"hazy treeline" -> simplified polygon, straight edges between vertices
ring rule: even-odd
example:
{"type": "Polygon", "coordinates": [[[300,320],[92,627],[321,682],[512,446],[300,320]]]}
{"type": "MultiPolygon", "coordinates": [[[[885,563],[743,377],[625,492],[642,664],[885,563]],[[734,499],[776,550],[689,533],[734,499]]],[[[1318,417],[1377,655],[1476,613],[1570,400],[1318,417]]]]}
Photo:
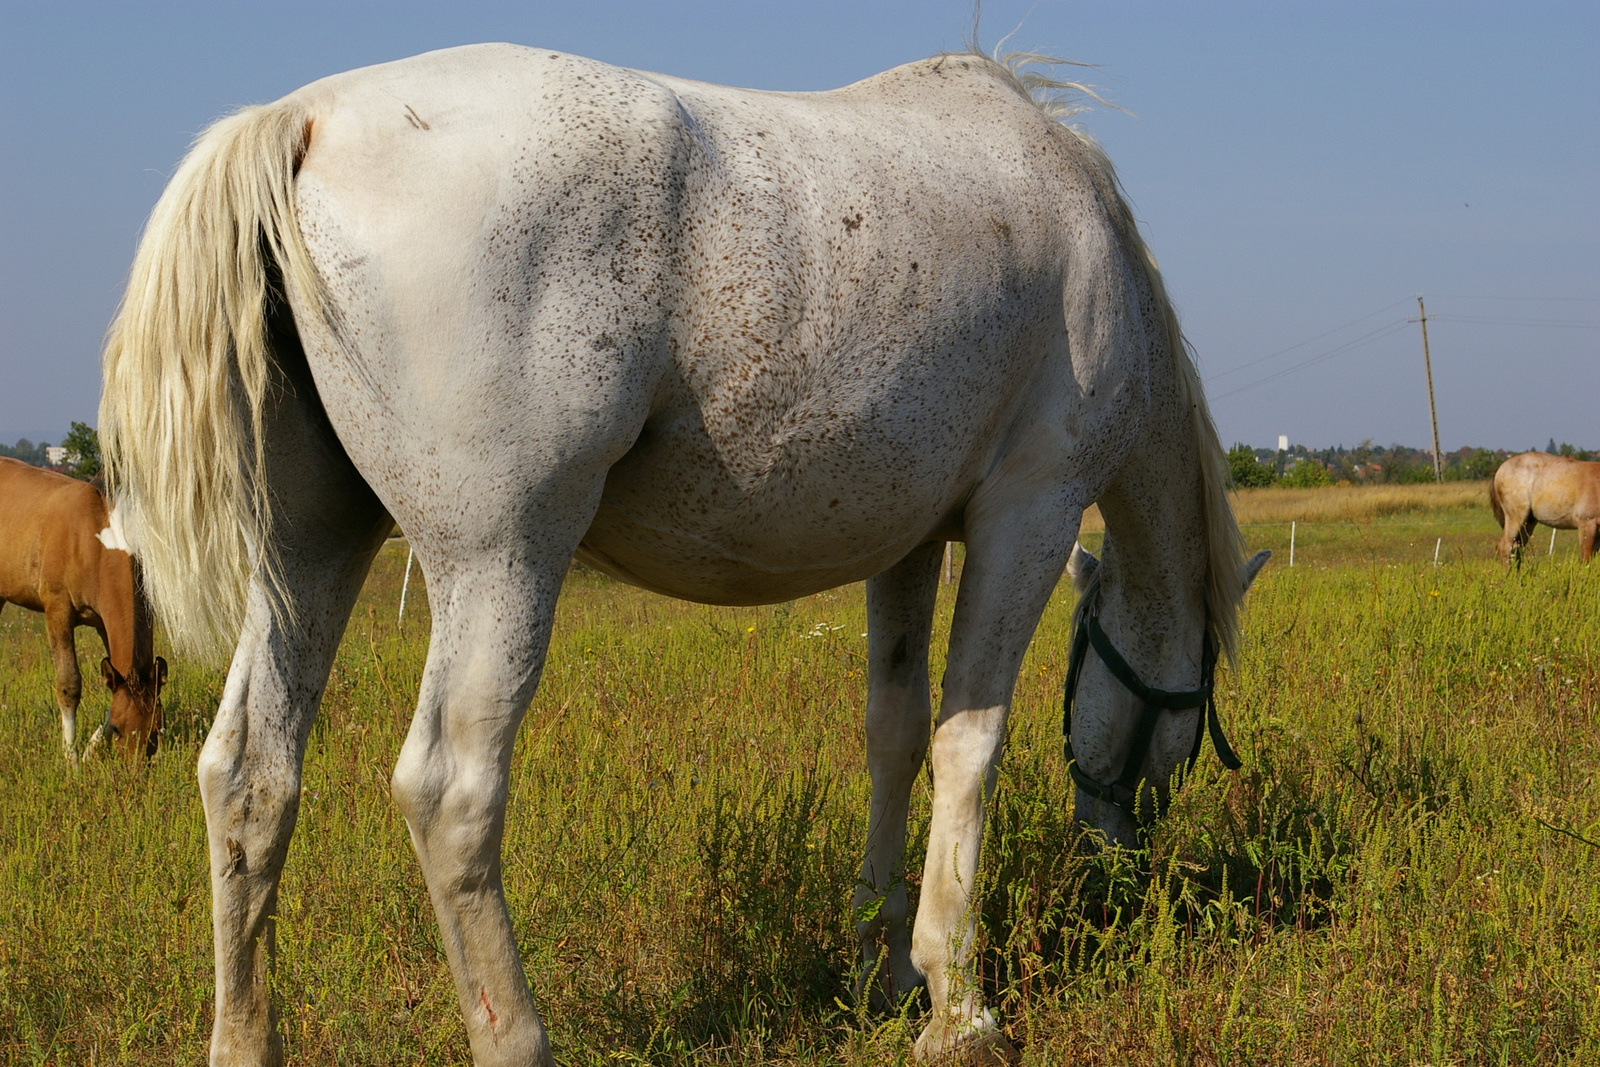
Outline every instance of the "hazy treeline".
{"type": "MultiPolygon", "coordinates": [[[[1318,450],[1295,444],[1282,453],[1238,443],[1229,452],[1230,476],[1235,486],[1247,488],[1280,485],[1309,488],[1328,485],[1419,484],[1435,481],[1431,451],[1402,445],[1376,446],[1368,439],[1353,447],[1340,446],[1318,450]]],[[[1443,473],[1445,481],[1475,481],[1488,479],[1503,461],[1515,453],[1504,449],[1495,450],[1468,446],[1443,455],[1443,473]]],[[[1596,460],[1596,452],[1551,440],[1544,451],[1581,460],[1596,460]]]]}
{"type": "MultiPolygon", "coordinates": [[[[99,473],[101,468],[100,452],[96,430],[84,423],[73,421],[68,433],[61,443],[66,450],[65,462],[57,469],[79,478],[88,479],[99,473]]],[[[46,451],[52,446],[47,440],[35,443],[24,437],[11,446],[0,444],[0,456],[13,458],[36,467],[52,467],[46,451]]]]}
{"type": "Polygon", "coordinates": [[[25,437],[19,439],[14,446],[0,445],[0,456],[13,458],[34,466],[42,467],[47,466],[46,448],[50,446],[49,442],[41,442],[36,445],[25,437]]]}

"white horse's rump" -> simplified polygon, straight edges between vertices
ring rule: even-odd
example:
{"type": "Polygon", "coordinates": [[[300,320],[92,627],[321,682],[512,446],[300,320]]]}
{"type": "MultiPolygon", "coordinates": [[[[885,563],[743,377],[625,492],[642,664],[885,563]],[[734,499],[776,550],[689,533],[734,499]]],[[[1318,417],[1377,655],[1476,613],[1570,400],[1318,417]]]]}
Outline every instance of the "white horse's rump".
{"type": "MultiPolygon", "coordinates": [[[[1070,552],[1083,507],[1098,499],[1109,523],[1097,619],[1151,687],[1194,689],[1205,632],[1231,646],[1241,585],[1238,535],[1221,488],[1222,455],[1162,286],[1098,149],[1042,112],[1005,66],[975,55],[935,57],[827,94],[774,94],[719,88],[506,45],[452,50],[338,76],[222,122],[200,141],[153,214],[107,354],[102,431],[120,494],[138,516],[148,578],[177,637],[240,631],[229,683],[199,766],[211,844],[218,989],[213,1061],[254,1063],[279,1057],[263,975],[276,887],[297,801],[301,751],[348,611],[391,515],[409,535],[428,577],[435,624],[417,712],[393,778],[440,921],[477,1062],[548,1063],[546,1035],[526,989],[501,890],[499,857],[511,742],[542,668],[556,596],[574,551],[622,579],[672,595],[720,603],[768,603],[867,577],[870,627],[867,740],[873,792],[861,896],[885,901],[860,931],[866,966],[887,945],[877,992],[895,997],[926,981],[934,1008],[917,1052],[1002,1042],[972,983],[969,893],[1019,661],[1070,552]],[[937,792],[914,937],[899,874],[910,786],[930,747],[937,792]],[[968,544],[935,730],[927,649],[942,542],[968,544]]],[[[1092,659],[1079,678],[1074,744],[1082,770],[1104,782],[1121,766],[1137,705],[1092,659]]],[[[1164,714],[1144,766],[1157,790],[1189,748],[1195,712],[1164,714]]],[[[1128,813],[1079,797],[1079,816],[1123,839],[1133,831],[1128,813]]]]}

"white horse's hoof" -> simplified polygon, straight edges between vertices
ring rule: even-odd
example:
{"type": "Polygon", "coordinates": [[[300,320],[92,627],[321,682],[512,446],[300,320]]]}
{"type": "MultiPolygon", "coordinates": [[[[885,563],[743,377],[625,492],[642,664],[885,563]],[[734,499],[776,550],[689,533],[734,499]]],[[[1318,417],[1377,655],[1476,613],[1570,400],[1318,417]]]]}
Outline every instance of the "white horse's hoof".
{"type": "Polygon", "coordinates": [[[938,1020],[928,1025],[919,1037],[914,1048],[914,1057],[917,1062],[945,1067],[997,1067],[1018,1063],[1021,1058],[1020,1053],[993,1021],[986,1010],[979,1019],[955,1023],[938,1020]]]}

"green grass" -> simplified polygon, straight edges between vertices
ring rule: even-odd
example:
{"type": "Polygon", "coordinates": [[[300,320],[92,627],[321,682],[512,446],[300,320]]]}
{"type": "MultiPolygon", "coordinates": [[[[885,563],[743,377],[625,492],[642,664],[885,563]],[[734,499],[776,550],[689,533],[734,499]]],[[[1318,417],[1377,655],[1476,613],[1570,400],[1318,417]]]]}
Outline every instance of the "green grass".
{"type": "MultiPolygon", "coordinates": [[[[1600,684],[1595,669],[1600,574],[1558,551],[1509,576],[1490,559],[1493,525],[1481,505],[1390,515],[1359,526],[1298,529],[1296,568],[1280,553],[1251,592],[1241,662],[1221,674],[1221,710],[1247,767],[1230,775],[1208,753],[1144,855],[1083,858],[1071,822],[1071,785],[1060,760],[1060,705],[1072,594],[1058,590],[1024,666],[982,868],[981,971],[990,998],[1033,1064],[1579,1064],[1600,1060],[1600,684]],[[1435,569],[1432,528],[1456,523],[1435,569]]],[[[544,681],[518,738],[505,855],[507,890],[532,985],[563,1063],[894,1065],[906,1061],[917,1020],[867,1015],[848,1003],[853,953],[850,906],[868,802],[860,722],[865,689],[863,592],[857,586],[768,609],[714,609],[668,601],[577,571],[566,586],[544,681]]],[[[175,662],[167,697],[172,734],[148,768],[95,759],[74,776],[61,760],[42,625],[13,607],[0,616],[0,1049],[0,1063],[203,1063],[210,1022],[211,958],[204,829],[192,768],[223,679],[215,667],[175,662]]],[[[426,891],[386,787],[423,667],[428,616],[414,576],[404,633],[394,623],[405,547],[390,542],[355,612],[308,750],[300,821],[283,883],[276,990],[291,1059],[314,1064],[468,1063],[468,1052],[426,891]]],[[[932,676],[939,678],[953,592],[942,589],[932,676]]],[[[926,782],[918,782],[912,832],[926,829],[926,782]]],[[[85,734],[106,704],[96,687],[82,712],[85,734]]],[[[1278,549],[1276,527],[1249,528],[1250,539],[1278,549]]]]}

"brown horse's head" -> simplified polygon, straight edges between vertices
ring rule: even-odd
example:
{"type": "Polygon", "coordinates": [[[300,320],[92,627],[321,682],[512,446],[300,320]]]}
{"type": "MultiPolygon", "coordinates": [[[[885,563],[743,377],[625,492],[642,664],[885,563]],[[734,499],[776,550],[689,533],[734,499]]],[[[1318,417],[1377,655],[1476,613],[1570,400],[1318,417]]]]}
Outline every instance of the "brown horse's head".
{"type": "Polygon", "coordinates": [[[101,665],[102,677],[112,694],[109,729],[123,753],[130,756],[141,751],[147,759],[156,752],[163,716],[160,691],[167,678],[167,664],[163,657],[155,657],[152,663],[143,669],[135,668],[131,675],[125,676],[114,667],[108,658],[103,658],[101,665]]]}

